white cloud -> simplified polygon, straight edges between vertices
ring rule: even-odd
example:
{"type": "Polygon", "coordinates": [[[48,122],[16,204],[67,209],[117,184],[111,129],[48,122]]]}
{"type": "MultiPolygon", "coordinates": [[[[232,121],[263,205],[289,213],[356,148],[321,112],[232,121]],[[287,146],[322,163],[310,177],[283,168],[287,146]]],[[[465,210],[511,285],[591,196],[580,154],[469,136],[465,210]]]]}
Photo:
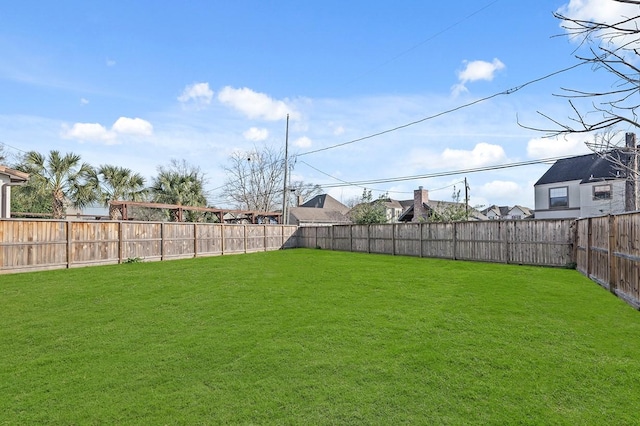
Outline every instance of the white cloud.
{"type": "Polygon", "coordinates": [[[243,133],[245,139],[256,142],[262,141],[267,139],[269,135],[268,129],[252,127],[243,133]]]}
{"type": "Polygon", "coordinates": [[[120,143],[117,139],[119,135],[140,136],[150,136],[153,132],[153,127],[148,121],[138,118],[134,118],[120,117],[113,125],[110,130],[98,123],[75,123],[73,126],[63,125],[63,130],[61,136],[66,139],[73,139],[81,141],[98,142],[103,142],[109,145],[120,143]]]}
{"type": "Polygon", "coordinates": [[[153,131],[153,127],[150,122],[139,118],[135,118],[119,117],[112,127],[112,131],[121,134],[125,134],[139,136],[148,136],[152,135],[153,131]]]}
{"type": "Polygon", "coordinates": [[[115,134],[107,129],[99,123],[76,123],[70,128],[63,128],[62,137],[70,139],[76,139],[82,141],[90,141],[105,142],[108,144],[114,143],[115,138],[115,134]]]}
{"type": "Polygon", "coordinates": [[[492,62],[488,62],[480,60],[472,61],[463,61],[466,65],[464,69],[458,73],[459,83],[452,87],[452,94],[455,96],[468,91],[465,84],[469,82],[480,81],[478,80],[492,81],[497,71],[504,69],[505,66],[499,59],[495,58],[492,62]]]}
{"type": "Polygon", "coordinates": [[[585,143],[587,136],[579,134],[569,134],[569,135],[550,138],[537,138],[529,140],[527,144],[527,156],[535,159],[548,158],[569,155],[578,155],[588,153],[589,150],[585,143]]]}
{"type": "Polygon", "coordinates": [[[495,58],[492,62],[488,62],[479,60],[467,62],[464,70],[458,73],[458,77],[461,83],[471,82],[479,80],[492,81],[496,72],[505,68],[505,66],[499,59],[495,58]]]}
{"type": "Polygon", "coordinates": [[[488,199],[495,199],[513,197],[513,195],[518,193],[522,191],[520,185],[515,182],[511,181],[494,180],[481,185],[477,190],[478,194],[488,199]]]}
{"type": "Polygon", "coordinates": [[[88,100],[85,98],[81,98],[80,100],[80,104],[82,105],[86,105],[89,104],[89,100],[88,100]]]}
{"type": "Polygon", "coordinates": [[[506,155],[502,146],[485,143],[479,143],[471,150],[445,149],[440,157],[440,162],[439,166],[444,167],[473,168],[502,163],[506,160],[506,155]]]}
{"type": "Polygon", "coordinates": [[[342,135],[345,131],[345,130],[343,126],[338,126],[334,128],[333,133],[336,136],[342,135]]]}
{"type": "Polygon", "coordinates": [[[207,82],[201,83],[195,83],[191,85],[186,86],[181,95],[176,99],[184,104],[190,103],[200,108],[210,104],[213,97],[214,93],[210,88],[207,82]]]}
{"type": "Polygon", "coordinates": [[[251,119],[261,119],[269,121],[275,121],[284,119],[288,113],[291,119],[295,119],[299,118],[299,113],[291,106],[280,100],[275,100],[263,93],[256,92],[248,88],[235,89],[229,86],[225,86],[218,95],[218,100],[222,103],[231,107],[241,112],[251,119]]]}
{"type": "Polygon", "coordinates": [[[109,67],[114,67],[116,65],[116,61],[111,59],[107,59],[106,61],[106,65],[109,67]]]}
{"type": "Polygon", "coordinates": [[[304,136],[294,141],[294,146],[302,148],[308,148],[312,146],[312,141],[309,137],[304,136]]]}

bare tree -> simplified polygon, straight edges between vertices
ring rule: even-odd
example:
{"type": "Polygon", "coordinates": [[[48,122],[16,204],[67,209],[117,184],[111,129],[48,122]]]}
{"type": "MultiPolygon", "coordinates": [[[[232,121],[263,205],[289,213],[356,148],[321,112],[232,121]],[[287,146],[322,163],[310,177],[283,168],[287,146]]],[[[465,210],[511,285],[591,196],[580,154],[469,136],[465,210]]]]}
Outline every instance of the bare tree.
{"type": "Polygon", "coordinates": [[[307,183],[300,181],[294,181],[289,185],[289,189],[294,196],[289,198],[289,205],[293,206],[297,205],[298,198],[303,202],[307,201],[314,197],[323,193],[321,186],[317,184],[307,183]]]}
{"type": "Polygon", "coordinates": [[[640,58],[640,0],[609,0],[613,2],[635,5],[639,7],[632,16],[622,16],[615,22],[600,22],[572,18],[555,12],[554,17],[560,20],[569,37],[579,40],[579,46],[575,51],[586,49],[587,54],[576,53],[575,57],[582,63],[590,66],[596,71],[603,71],[609,73],[613,81],[609,88],[601,91],[591,91],[567,88],[561,88],[562,92],[556,96],[567,98],[573,114],[566,123],[540,112],[537,112],[553,123],[552,127],[544,129],[538,128],[533,129],[553,135],[607,131],[620,124],[625,124],[638,128],[638,110],[640,106],[640,98],[638,94],[640,86],[640,69],[638,65],[640,58]],[[591,111],[586,111],[577,104],[586,99],[591,101],[591,111]]]}
{"type": "Polygon", "coordinates": [[[266,146],[246,152],[234,152],[229,158],[229,165],[223,168],[228,176],[224,184],[222,195],[233,203],[239,209],[265,212],[277,210],[282,207],[282,193],[284,174],[284,153],[266,146]]]}

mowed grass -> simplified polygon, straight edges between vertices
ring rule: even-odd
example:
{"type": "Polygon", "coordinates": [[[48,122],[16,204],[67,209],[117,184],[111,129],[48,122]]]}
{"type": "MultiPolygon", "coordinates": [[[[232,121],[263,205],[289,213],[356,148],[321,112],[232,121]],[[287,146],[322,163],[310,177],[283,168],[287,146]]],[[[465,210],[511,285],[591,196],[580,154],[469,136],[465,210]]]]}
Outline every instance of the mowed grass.
{"type": "Polygon", "coordinates": [[[140,263],[0,276],[0,424],[549,424],[586,425],[637,424],[640,410],[640,313],[573,270],[296,249],[276,252],[153,263],[140,263]]]}

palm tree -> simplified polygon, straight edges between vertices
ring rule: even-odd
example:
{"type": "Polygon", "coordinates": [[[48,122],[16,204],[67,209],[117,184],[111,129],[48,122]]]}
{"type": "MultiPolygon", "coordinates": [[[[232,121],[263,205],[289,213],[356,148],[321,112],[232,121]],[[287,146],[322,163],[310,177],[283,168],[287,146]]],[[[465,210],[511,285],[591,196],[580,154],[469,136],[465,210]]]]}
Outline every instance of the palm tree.
{"type": "Polygon", "coordinates": [[[66,212],[66,202],[78,207],[83,207],[95,199],[95,192],[89,180],[93,170],[89,164],[81,163],[79,154],[68,153],[63,156],[56,150],[51,150],[48,157],[34,151],[28,152],[25,157],[24,164],[25,171],[32,175],[33,183],[51,196],[53,218],[60,219],[64,217],[66,212]]]}
{"type": "Polygon", "coordinates": [[[147,192],[144,186],[146,181],[143,176],[127,168],[110,165],[101,165],[95,172],[92,177],[93,186],[96,188],[100,200],[104,205],[109,207],[109,215],[111,220],[116,220],[120,213],[118,208],[110,204],[111,201],[138,201],[143,200],[147,192]]]}
{"type": "MultiPolygon", "coordinates": [[[[169,167],[158,167],[158,175],[154,180],[153,184],[150,189],[153,194],[154,201],[160,203],[172,204],[186,206],[206,206],[207,202],[206,196],[206,192],[204,188],[205,182],[204,176],[197,167],[190,166],[184,161],[181,163],[173,160],[169,167]]],[[[177,221],[175,214],[171,219],[177,221]]],[[[192,220],[194,215],[190,215],[192,220]]]]}

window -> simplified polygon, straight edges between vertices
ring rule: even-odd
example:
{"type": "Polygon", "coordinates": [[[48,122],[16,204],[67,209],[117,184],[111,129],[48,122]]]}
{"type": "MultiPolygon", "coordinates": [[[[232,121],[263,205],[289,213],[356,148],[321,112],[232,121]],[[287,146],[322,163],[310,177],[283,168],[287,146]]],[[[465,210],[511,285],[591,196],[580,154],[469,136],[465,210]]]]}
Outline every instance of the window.
{"type": "Polygon", "coordinates": [[[604,200],[611,199],[611,185],[609,184],[604,184],[602,185],[597,185],[593,186],[593,199],[596,200],[604,200]]]}
{"type": "Polygon", "coordinates": [[[549,188],[549,208],[561,208],[569,206],[568,199],[568,187],[560,187],[556,188],[549,188]]]}

